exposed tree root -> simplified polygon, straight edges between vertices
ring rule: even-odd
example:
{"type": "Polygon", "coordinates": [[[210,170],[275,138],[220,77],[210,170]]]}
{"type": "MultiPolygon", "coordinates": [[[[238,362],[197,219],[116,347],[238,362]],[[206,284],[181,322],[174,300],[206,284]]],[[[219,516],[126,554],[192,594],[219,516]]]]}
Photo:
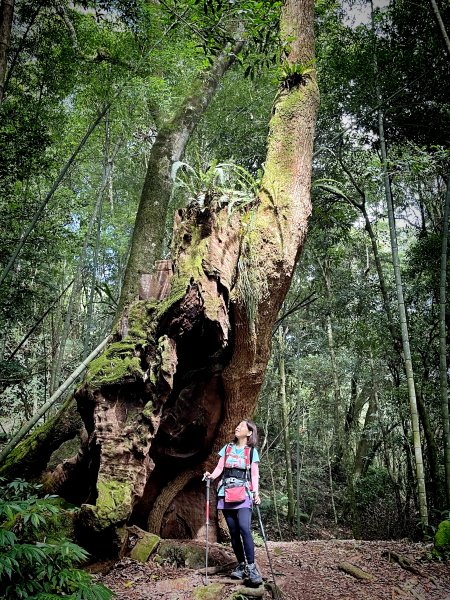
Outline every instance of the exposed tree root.
{"type": "Polygon", "coordinates": [[[373,575],[348,562],[343,562],[338,565],[339,569],[356,578],[362,580],[370,582],[376,579],[373,575]]]}
{"type": "Polygon", "coordinates": [[[402,568],[415,574],[420,576],[424,576],[420,570],[413,566],[412,562],[408,558],[401,555],[391,550],[387,550],[382,552],[382,556],[386,558],[391,562],[395,562],[401,566],[402,568]]]}

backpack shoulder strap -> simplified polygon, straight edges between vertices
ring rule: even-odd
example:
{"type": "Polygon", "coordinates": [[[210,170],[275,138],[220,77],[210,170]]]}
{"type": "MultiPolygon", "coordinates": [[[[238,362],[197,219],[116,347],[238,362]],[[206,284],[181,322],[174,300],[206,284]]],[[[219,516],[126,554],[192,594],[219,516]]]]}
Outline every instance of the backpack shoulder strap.
{"type": "Polygon", "coordinates": [[[231,452],[232,446],[232,444],[230,443],[228,444],[227,444],[225,452],[225,460],[224,465],[226,465],[227,459],[231,452]]]}
{"type": "Polygon", "coordinates": [[[249,469],[251,464],[252,458],[252,452],[253,448],[251,448],[248,446],[246,446],[244,450],[245,461],[245,465],[246,469],[249,469]]]}
{"type": "Polygon", "coordinates": [[[247,480],[249,481],[249,488],[251,492],[253,488],[252,486],[251,465],[253,458],[254,447],[251,447],[251,448],[247,446],[244,451],[245,455],[246,473],[247,480]]]}

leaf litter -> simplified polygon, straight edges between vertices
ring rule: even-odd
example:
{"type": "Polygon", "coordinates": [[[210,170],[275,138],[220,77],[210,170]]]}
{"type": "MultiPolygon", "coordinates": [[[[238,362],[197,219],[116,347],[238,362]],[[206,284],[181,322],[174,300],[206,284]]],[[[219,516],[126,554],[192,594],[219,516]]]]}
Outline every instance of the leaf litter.
{"type": "MultiPolygon", "coordinates": [[[[281,593],[282,600],[450,600],[450,563],[430,560],[431,545],[406,541],[368,541],[331,539],[290,542],[269,542],[268,545],[277,586],[281,593]],[[369,575],[369,579],[361,579],[345,570],[349,565],[369,575]],[[399,556],[402,560],[403,566],[396,560],[399,556]]],[[[96,566],[100,572],[95,577],[114,591],[117,599],[138,600],[195,600],[200,599],[225,600],[240,590],[241,582],[233,582],[226,573],[210,574],[208,578],[211,589],[211,595],[205,593],[205,571],[158,564],[151,559],[145,564],[126,558],[118,562],[96,566]]],[[[256,561],[265,581],[272,582],[272,577],[266,553],[264,548],[256,548],[256,561]]],[[[261,597],[270,599],[274,593],[266,590],[261,597]]]]}

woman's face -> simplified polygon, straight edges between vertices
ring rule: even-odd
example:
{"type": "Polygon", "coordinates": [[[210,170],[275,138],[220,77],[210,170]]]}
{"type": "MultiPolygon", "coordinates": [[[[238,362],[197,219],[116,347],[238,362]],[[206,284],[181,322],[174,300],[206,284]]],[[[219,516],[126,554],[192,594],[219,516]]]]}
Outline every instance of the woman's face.
{"type": "Polygon", "coordinates": [[[246,421],[241,421],[237,426],[235,430],[235,435],[237,438],[241,438],[250,436],[251,432],[249,429],[246,421]]]}

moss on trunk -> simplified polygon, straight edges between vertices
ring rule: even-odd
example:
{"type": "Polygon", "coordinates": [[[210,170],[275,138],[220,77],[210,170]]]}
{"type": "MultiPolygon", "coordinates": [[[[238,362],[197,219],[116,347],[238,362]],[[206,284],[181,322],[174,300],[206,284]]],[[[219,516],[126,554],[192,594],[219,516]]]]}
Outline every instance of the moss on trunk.
{"type": "Polygon", "coordinates": [[[75,395],[89,435],[84,454],[93,458],[87,462],[90,473],[87,478],[92,484],[89,502],[84,505],[80,522],[100,532],[121,525],[129,519],[135,505],[143,496],[145,487],[162,477],[168,480],[177,476],[183,468],[183,457],[188,456],[200,464],[206,443],[211,443],[221,411],[221,402],[217,375],[226,363],[230,326],[227,307],[231,284],[234,280],[239,249],[239,217],[225,221],[226,208],[217,214],[212,210],[204,210],[195,203],[179,215],[173,238],[174,271],[168,296],[159,302],[139,301],[130,307],[128,313],[117,326],[113,341],[99,358],[92,362],[86,380],[75,395]],[[163,466],[164,474],[152,475],[155,465],[154,456],[163,466]],[[224,251],[219,240],[227,239],[224,251]]]}
{"type": "MultiPolygon", "coordinates": [[[[99,533],[115,530],[130,519],[146,528],[148,517],[168,537],[193,537],[204,535],[203,488],[200,472],[216,463],[217,449],[227,441],[236,423],[253,413],[269,359],[272,330],[279,308],[285,296],[305,237],[310,205],[310,180],[314,123],[318,100],[317,86],[313,74],[305,83],[281,92],[276,101],[270,128],[266,173],[260,195],[254,204],[229,213],[226,206],[192,204],[175,215],[172,249],[174,271],[167,296],[158,302],[138,301],[125,312],[117,325],[114,340],[99,359],[92,364],[87,379],[75,395],[88,435],[83,451],[85,475],[89,488],[80,524],[99,533]]],[[[300,48],[306,48],[309,58],[313,55],[312,0],[287,1],[284,20],[295,19],[288,31],[295,34],[288,60],[299,61],[300,48]]],[[[135,280],[125,293],[129,293],[138,280],[139,267],[130,265],[135,280]]]]}
{"type": "Polygon", "coordinates": [[[83,427],[83,422],[77,411],[73,398],[69,398],[62,406],[58,412],[41,425],[35,428],[33,432],[11,451],[0,468],[0,476],[10,479],[17,477],[24,477],[32,480],[40,477],[45,470],[53,452],[68,440],[75,438],[83,427]]]}
{"type": "Polygon", "coordinates": [[[212,99],[222,77],[231,66],[242,49],[243,41],[237,41],[233,46],[228,47],[218,55],[208,71],[201,74],[194,82],[190,91],[171,120],[165,123],[159,132],[152,148],[136,220],[132,243],[117,313],[119,317],[125,308],[137,299],[140,275],[153,271],[155,261],[160,259],[162,254],[167,212],[173,183],[171,177],[172,165],[183,157],[185,148],[191,134],[194,130],[212,99]]]}

